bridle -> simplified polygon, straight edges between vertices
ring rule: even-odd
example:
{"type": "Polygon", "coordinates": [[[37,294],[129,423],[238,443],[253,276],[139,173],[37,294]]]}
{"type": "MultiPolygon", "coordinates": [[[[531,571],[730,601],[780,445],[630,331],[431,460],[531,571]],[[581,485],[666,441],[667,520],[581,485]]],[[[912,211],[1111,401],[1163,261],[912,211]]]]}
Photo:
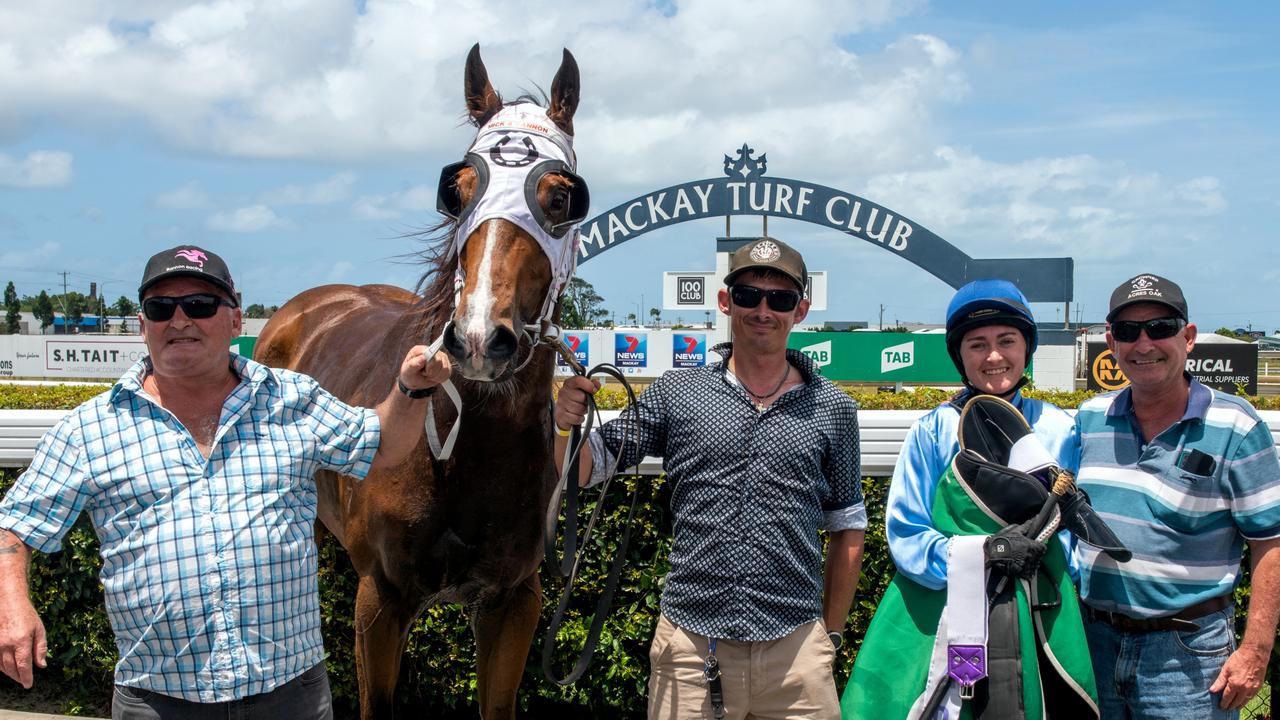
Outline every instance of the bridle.
{"type": "MultiPolygon", "coordinates": [[[[561,329],[554,319],[557,305],[575,271],[578,253],[578,225],[585,219],[589,208],[589,190],[585,180],[576,174],[576,155],[572,148],[573,138],[550,120],[545,109],[527,101],[506,106],[481,127],[463,160],[443,167],[437,189],[437,209],[455,222],[452,254],[460,259],[466,242],[482,222],[492,219],[504,219],[517,225],[532,237],[551,263],[552,277],[535,321],[516,328],[519,344],[529,346],[527,356],[509,374],[517,374],[530,364],[540,345],[561,345],[561,329]],[[558,223],[545,215],[537,198],[538,183],[550,173],[569,178],[566,218],[558,223]],[[477,185],[470,199],[464,203],[456,184],[457,173],[470,166],[476,174],[477,185]]],[[[443,443],[436,428],[434,404],[428,404],[425,428],[432,453],[439,462],[450,459],[458,435],[462,412],[461,397],[450,378],[440,385],[455,407],[456,417],[443,443]]],[[[434,356],[453,327],[452,318],[445,323],[438,336],[428,344],[428,357],[434,356]]],[[[454,307],[458,308],[466,278],[460,264],[454,276],[454,307]]]]}

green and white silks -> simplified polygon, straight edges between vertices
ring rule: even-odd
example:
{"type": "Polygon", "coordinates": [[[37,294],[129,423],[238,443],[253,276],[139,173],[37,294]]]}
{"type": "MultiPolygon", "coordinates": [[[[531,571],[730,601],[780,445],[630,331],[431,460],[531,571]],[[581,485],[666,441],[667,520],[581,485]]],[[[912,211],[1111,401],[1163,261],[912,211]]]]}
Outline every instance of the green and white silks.
{"type": "MultiPolygon", "coordinates": [[[[988,677],[977,684],[974,699],[963,703],[960,717],[1040,720],[1051,717],[1078,719],[1098,717],[1096,688],[1076,593],[1070,578],[1060,539],[1052,536],[1035,581],[1013,580],[993,602],[989,624],[988,677]],[[1046,604],[1032,613],[1031,607],[1046,604]]],[[[940,619],[947,602],[947,590],[931,590],[897,573],[882,599],[857,656],[854,669],[841,700],[843,720],[899,720],[910,716],[913,704],[918,712],[927,702],[917,702],[924,695],[940,619]]],[[[998,518],[957,474],[954,461],[939,480],[932,509],[933,527],[946,536],[994,534],[1009,523],[998,518]]],[[[928,720],[944,716],[935,712],[928,720]]]]}

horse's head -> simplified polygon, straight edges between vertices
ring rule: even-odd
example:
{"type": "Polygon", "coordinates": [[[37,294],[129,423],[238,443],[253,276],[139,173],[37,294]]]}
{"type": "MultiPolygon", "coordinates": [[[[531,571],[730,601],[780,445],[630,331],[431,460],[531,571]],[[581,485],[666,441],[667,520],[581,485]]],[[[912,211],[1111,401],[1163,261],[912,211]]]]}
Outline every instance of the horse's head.
{"type": "Polygon", "coordinates": [[[521,336],[529,335],[526,352],[531,354],[576,263],[577,225],[585,216],[590,202],[585,182],[575,174],[577,160],[572,148],[573,118],[579,98],[579,72],[573,56],[565,49],[562,63],[552,82],[549,110],[529,101],[505,105],[491,85],[476,44],[467,58],[464,89],[470,118],[480,128],[465,160],[445,167],[439,185],[438,209],[458,223],[454,241],[458,259],[455,311],[445,330],[444,346],[465,378],[490,382],[515,369],[521,355],[521,336]]]}

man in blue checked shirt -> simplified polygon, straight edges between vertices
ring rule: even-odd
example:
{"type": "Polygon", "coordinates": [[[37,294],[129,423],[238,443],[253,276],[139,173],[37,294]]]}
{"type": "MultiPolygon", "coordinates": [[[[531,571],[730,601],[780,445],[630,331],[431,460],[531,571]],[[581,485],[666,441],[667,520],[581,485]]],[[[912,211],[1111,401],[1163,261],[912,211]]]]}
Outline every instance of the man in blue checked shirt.
{"type": "Polygon", "coordinates": [[[421,345],[408,351],[395,384],[375,410],[346,406],[305,375],[266,367],[227,351],[242,325],[232,277],[220,256],[196,246],[179,246],[151,257],[139,288],[142,333],[149,352],[110,389],[71,412],[42,439],[31,464],[0,503],[0,670],[30,689],[34,668],[46,665],[46,640],[43,625],[28,597],[27,574],[31,549],[53,553],[82,510],[88,510],[101,543],[106,606],[119,649],[112,713],[114,719],[226,717],[252,708],[255,718],[328,718],[332,716],[321,635],[313,531],[318,506],[313,476],[321,468],[363,478],[373,465],[396,465],[417,446],[427,404],[413,399],[448,378],[450,366],[443,353],[427,358],[421,345]]]}
{"type": "Polygon", "coordinates": [[[1123,564],[1083,542],[1077,545],[1087,635],[1098,684],[1102,718],[1234,718],[1261,686],[1275,637],[1280,604],[1280,469],[1270,431],[1246,400],[1205,387],[1185,371],[1187,357],[1196,341],[1196,325],[1188,323],[1187,304],[1179,285],[1158,275],[1140,274],[1122,283],[1111,296],[1107,342],[1130,387],[1085,401],[1076,416],[1082,447],[1078,483],[1134,557],[1123,564]],[[1233,597],[1245,541],[1251,550],[1252,585],[1247,624],[1241,643],[1236,646],[1233,597]]]}

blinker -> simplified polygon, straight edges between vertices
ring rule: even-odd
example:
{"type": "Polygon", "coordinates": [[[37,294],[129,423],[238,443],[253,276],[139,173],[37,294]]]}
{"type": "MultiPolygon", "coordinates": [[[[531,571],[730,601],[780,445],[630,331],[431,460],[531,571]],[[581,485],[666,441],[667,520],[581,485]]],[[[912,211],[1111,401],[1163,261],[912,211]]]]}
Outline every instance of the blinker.
{"type": "MultiPolygon", "coordinates": [[[[587,215],[590,203],[589,189],[585,180],[571,170],[567,164],[558,160],[547,160],[533,166],[528,172],[524,185],[524,202],[535,223],[549,235],[557,239],[563,237],[571,227],[583,221],[587,215]],[[537,197],[538,186],[543,178],[549,174],[556,174],[567,178],[571,184],[568,190],[568,206],[565,219],[557,224],[547,217],[537,197]]],[[[490,175],[489,166],[481,156],[475,153],[468,153],[464,160],[447,165],[442,169],[437,190],[437,210],[460,225],[464,223],[488,189],[490,175]],[[457,175],[468,166],[476,172],[476,188],[469,202],[464,204],[456,183],[457,175]]]]}

